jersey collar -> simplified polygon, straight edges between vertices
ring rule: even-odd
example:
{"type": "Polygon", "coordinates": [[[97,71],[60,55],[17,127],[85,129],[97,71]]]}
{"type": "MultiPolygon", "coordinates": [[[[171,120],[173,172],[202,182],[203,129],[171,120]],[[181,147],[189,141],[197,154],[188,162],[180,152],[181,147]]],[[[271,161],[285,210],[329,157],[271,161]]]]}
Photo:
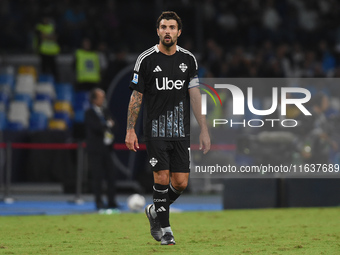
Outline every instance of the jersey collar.
{"type": "MultiPolygon", "coordinates": [[[[154,47],[155,50],[158,54],[160,51],[158,47],[158,45],[157,43],[154,47]]],[[[176,51],[179,51],[179,47],[180,46],[176,45],[176,51]]]]}

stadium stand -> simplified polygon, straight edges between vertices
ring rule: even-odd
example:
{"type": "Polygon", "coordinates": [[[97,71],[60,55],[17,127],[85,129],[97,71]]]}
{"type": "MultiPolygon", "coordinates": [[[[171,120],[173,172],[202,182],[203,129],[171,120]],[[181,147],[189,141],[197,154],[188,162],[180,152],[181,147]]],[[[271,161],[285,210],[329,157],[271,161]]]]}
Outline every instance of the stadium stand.
{"type": "Polygon", "coordinates": [[[54,113],[53,108],[51,104],[51,102],[47,101],[42,101],[38,100],[40,101],[35,101],[33,105],[33,111],[45,114],[46,117],[50,119],[51,118],[52,118],[54,113]]]}
{"type": "Polygon", "coordinates": [[[39,82],[36,87],[36,94],[37,98],[39,96],[45,95],[49,97],[50,99],[54,100],[56,96],[55,88],[54,87],[52,82],[39,82]]]}
{"type": "Polygon", "coordinates": [[[40,74],[38,78],[38,82],[46,82],[54,84],[55,81],[53,75],[47,74],[40,74]]]}
{"type": "Polygon", "coordinates": [[[30,117],[30,121],[29,130],[32,131],[42,131],[47,129],[47,123],[48,119],[46,115],[44,113],[40,112],[32,112],[30,117]]]}
{"type": "Polygon", "coordinates": [[[30,74],[19,74],[17,76],[15,88],[15,92],[18,93],[22,93],[30,95],[33,98],[35,96],[36,84],[34,76],[30,74]]]}
{"type": "Polygon", "coordinates": [[[32,106],[32,99],[31,95],[23,93],[19,93],[15,95],[14,100],[18,101],[25,102],[30,110],[31,110],[32,106]]]}
{"type": "Polygon", "coordinates": [[[37,80],[37,71],[35,67],[33,66],[19,66],[18,70],[18,74],[25,74],[32,75],[34,78],[34,80],[37,80]]]}
{"type": "Polygon", "coordinates": [[[29,119],[30,113],[29,108],[26,102],[20,101],[11,101],[9,107],[8,116],[9,124],[11,125],[13,124],[13,126],[16,130],[17,126],[19,129],[19,125],[14,124],[12,123],[20,123],[22,126],[22,128],[27,128],[29,124],[29,119]]]}
{"type": "Polygon", "coordinates": [[[7,125],[6,114],[5,112],[0,110],[0,130],[3,130],[1,131],[5,130],[7,125]]]}
{"type": "Polygon", "coordinates": [[[67,128],[67,123],[63,120],[57,119],[53,119],[49,121],[49,122],[48,128],[51,130],[66,130],[67,128]]]}
{"type": "MultiPolygon", "coordinates": [[[[174,10],[182,17],[185,31],[179,40],[179,45],[193,52],[199,61],[199,77],[269,77],[273,78],[290,77],[306,77],[313,78],[340,77],[340,22],[338,13],[340,2],[331,0],[317,1],[302,0],[252,1],[243,0],[233,1],[204,1],[200,4],[193,0],[179,1],[161,0],[156,12],[152,1],[143,3],[136,1],[115,1],[115,7],[110,6],[107,1],[83,1],[75,5],[69,1],[15,1],[3,0],[9,8],[2,8],[2,17],[6,17],[6,24],[11,24],[11,30],[6,26],[0,27],[0,51],[4,52],[0,62],[0,129],[19,130],[28,128],[33,131],[46,129],[65,130],[74,123],[82,123],[84,119],[84,112],[89,106],[88,95],[82,92],[74,93],[73,89],[74,69],[72,57],[75,51],[79,46],[84,34],[89,36],[95,47],[103,42],[107,44],[107,49],[102,52],[107,61],[107,75],[119,72],[120,64],[116,62],[119,50],[123,48],[128,53],[126,60],[130,64],[136,60],[136,54],[150,47],[150,38],[157,38],[154,27],[155,17],[161,9],[174,10]],[[33,43],[32,34],[38,17],[30,15],[29,8],[41,14],[45,9],[51,10],[51,16],[55,21],[61,52],[58,65],[62,79],[56,79],[52,75],[35,72],[31,65],[35,65],[36,70],[40,70],[38,57],[32,48],[33,43]],[[10,105],[18,100],[23,94],[31,97],[32,109],[27,108],[24,122],[10,116],[10,105]],[[76,6],[81,19],[78,23],[69,19],[76,6]],[[135,20],[143,20],[143,29],[135,30],[135,20]],[[26,63],[16,54],[30,55],[32,59],[26,63]],[[123,13],[128,13],[131,18],[127,19],[123,13]],[[10,64],[16,67],[10,70],[10,64]]],[[[313,96],[322,91],[330,100],[330,108],[324,114],[339,118],[340,102],[340,88],[336,83],[331,86],[306,86],[313,96]]],[[[261,95],[254,100],[254,107],[268,109],[271,105],[271,95],[261,95]]],[[[105,80],[106,84],[100,84],[105,88],[109,87],[114,75],[109,80],[105,80]]],[[[117,106],[126,99],[118,93],[117,106]]],[[[231,103],[228,99],[223,110],[230,111],[231,103]]],[[[331,138],[339,144],[340,139],[336,133],[331,138]]],[[[246,119],[254,118],[250,112],[246,112],[246,119]]],[[[339,125],[336,121],[333,129],[338,130],[339,125]]],[[[127,79],[123,85],[129,84],[127,79]]],[[[126,113],[118,113],[125,117],[126,113]]],[[[232,116],[229,111],[226,116],[232,116]]]]}

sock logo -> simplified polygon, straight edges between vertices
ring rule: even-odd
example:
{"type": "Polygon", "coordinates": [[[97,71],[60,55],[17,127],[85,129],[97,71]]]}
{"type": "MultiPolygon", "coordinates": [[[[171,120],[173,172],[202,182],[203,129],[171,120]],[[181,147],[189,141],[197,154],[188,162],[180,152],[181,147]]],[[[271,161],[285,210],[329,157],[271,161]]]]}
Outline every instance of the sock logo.
{"type": "Polygon", "coordinates": [[[153,157],[154,158],[151,158],[149,162],[153,168],[158,162],[158,160],[153,157]]]}
{"type": "Polygon", "coordinates": [[[162,199],[153,199],[154,202],[166,202],[166,198],[162,199]]]}
{"type": "Polygon", "coordinates": [[[156,212],[165,212],[166,210],[162,205],[159,209],[158,208],[156,212]]]}

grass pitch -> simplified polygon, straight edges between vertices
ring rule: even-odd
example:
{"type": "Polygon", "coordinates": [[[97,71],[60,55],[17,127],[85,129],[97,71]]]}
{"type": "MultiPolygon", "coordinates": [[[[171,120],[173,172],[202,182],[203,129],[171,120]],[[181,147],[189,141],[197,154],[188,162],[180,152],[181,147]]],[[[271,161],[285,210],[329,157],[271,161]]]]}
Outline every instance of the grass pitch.
{"type": "Polygon", "coordinates": [[[177,245],[173,246],[162,246],[150,236],[148,221],[144,214],[99,215],[95,214],[62,216],[14,216],[0,217],[0,254],[54,254],[127,254],[131,255],[144,254],[265,254],[330,254],[335,255],[340,253],[340,208],[313,208],[309,209],[286,209],[234,210],[215,212],[198,212],[172,213],[170,217],[177,245]]]}

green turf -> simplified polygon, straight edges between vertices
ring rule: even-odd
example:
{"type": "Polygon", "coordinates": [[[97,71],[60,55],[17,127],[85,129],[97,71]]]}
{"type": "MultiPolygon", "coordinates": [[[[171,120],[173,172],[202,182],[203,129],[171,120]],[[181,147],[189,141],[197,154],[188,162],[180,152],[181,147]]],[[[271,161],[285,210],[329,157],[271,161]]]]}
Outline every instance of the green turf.
{"type": "Polygon", "coordinates": [[[279,209],[257,210],[234,210],[213,212],[171,213],[172,228],[175,234],[177,245],[173,246],[161,246],[150,237],[148,222],[144,214],[96,215],[44,216],[0,217],[0,254],[132,254],[249,254],[340,254],[340,208],[314,208],[310,209],[279,209]]]}

